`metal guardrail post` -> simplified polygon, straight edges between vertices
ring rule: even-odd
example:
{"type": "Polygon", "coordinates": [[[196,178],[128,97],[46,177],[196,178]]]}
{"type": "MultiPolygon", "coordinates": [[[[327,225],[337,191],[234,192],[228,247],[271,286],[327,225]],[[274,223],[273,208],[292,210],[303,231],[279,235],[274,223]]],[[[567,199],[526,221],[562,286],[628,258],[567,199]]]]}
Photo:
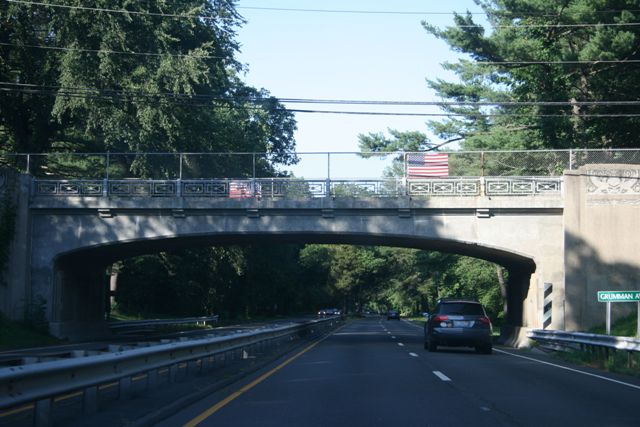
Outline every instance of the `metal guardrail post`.
{"type": "Polygon", "coordinates": [[[84,389],[83,396],[83,413],[88,415],[97,412],[98,408],[97,402],[98,396],[97,397],[98,390],[98,386],[91,386],[84,389]]]}
{"type": "Polygon", "coordinates": [[[36,427],[49,427],[51,424],[51,414],[52,398],[44,398],[46,399],[38,400],[35,404],[35,421],[34,423],[36,427]]]}

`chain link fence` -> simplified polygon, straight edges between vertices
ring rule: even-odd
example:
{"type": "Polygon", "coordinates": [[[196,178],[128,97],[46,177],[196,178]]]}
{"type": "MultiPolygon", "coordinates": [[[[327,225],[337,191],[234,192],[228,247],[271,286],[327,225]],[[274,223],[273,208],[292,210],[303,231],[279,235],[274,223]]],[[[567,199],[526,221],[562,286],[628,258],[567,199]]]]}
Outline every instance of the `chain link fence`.
{"type": "MultiPolygon", "coordinates": [[[[296,165],[276,165],[270,153],[62,153],[28,154],[0,153],[0,168],[6,167],[44,179],[126,179],[139,178],[161,180],[185,179],[262,178],[349,179],[368,179],[401,178],[406,176],[407,157],[412,153],[398,152],[390,153],[296,153],[296,165]]],[[[561,176],[565,170],[574,170],[588,164],[640,164],[640,149],[620,149],[616,150],[561,150],[448,152],[448,177],[561,176]]],[[[426,156],[432,153],[421,153],[426,156]]]]}

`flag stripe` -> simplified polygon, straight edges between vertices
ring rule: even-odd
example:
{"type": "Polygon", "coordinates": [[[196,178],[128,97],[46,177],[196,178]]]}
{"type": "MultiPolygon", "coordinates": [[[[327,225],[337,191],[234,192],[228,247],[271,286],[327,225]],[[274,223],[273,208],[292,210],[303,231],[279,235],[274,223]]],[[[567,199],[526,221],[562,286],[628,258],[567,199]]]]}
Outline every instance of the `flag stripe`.
{"type": "Polygon", "coordinates": [[[449,175],[448,158],[448,154],[444,153],[435,153],[431,154],[419,153],[407,154],[407,174],[409,178],[414,177],[443,177],[449,175]]]}

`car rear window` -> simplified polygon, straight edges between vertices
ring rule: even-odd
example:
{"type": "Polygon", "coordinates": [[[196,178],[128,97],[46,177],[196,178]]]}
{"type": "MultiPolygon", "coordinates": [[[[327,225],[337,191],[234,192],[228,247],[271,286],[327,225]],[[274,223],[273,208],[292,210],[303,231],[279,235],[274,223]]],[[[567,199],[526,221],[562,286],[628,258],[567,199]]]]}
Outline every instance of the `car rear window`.
{"type": "Polygon", "coordinates": [[[446,303],[440,305],[438,312],[440,314],[463,315],[484,315],[484,313],[481,305],[476,303],[446,303]]]}

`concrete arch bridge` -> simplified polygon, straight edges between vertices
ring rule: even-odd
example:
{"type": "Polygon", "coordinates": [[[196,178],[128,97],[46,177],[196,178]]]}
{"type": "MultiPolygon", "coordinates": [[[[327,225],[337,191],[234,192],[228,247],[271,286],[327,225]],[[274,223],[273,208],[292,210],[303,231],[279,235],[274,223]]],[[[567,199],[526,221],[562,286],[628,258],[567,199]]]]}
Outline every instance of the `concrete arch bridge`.
{"type": "Polygon", "coordinates": [[[11,246],[11,256],[0,297],[2,312],[14,319],[23,317],[27,305],[42,304],[52,333],[59,336],[76,337],[94,335],[105,330],[104,315],[108,289],[104,273],[107,265],[130,256],[172,248],[261,241],[387,245],[458,253],[496,262],[509,270],[505,338],[519,343],[526,328],[582,330],[604,321],[604,308],[596,302],[596,291],[640,288],[640,166],[625,164],[599,164],[568,171],[557,177],[502,177],[356,181],[256,179],[244,180],[57,180],[36,178],[29,174],[12,175],[5,172],[1,187],[15,196],[17,211],[16,234],[11,246]],[[244,194],[232,197],[233,187],[244,186],[244,194]],[[341,195],[336,187],[356,189],[355,193],[341,195]]]}

